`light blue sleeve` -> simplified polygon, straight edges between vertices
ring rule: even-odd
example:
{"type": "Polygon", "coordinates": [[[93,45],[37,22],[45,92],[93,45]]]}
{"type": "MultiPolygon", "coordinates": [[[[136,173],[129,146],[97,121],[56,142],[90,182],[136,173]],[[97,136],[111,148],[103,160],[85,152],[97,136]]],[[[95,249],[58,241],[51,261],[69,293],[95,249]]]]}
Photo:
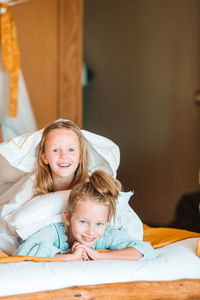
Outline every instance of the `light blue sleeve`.
{"type": "Polygon", "coordinates": [[[139,251],[143,256],[140,260],[148,260],[153,259],[156,257],[156,253],[154,249],[152,247],[150,243],[141,241],[142,240],[136,240],[131,237],[122,229],[123,230],[118,230],[109,225],[108,226],[103,236],[95,245],[95,249],[99,249],[118,250],[123,249],[129,247],[133,247],[139,251]]]}
{"type": "Polygon", "coordinates": [[[31,236],[25,241],[21,244],[17,250],[17,255],[33,256],[40,257],[53,257],[57,253],[62,253],[60,249],[58,248],[59,242],[59,237],[56,228],[54,224],[50,224],[50,225],[44,227],[40,230],[31,236]]]}

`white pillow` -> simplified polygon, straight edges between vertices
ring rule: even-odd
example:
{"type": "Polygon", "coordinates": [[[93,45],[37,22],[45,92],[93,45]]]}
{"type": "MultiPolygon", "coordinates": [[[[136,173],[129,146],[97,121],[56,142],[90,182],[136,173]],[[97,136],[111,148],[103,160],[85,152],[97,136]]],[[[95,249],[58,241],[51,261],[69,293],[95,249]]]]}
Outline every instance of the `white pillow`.
{"type": "Polygon", "coordinates": [[[20,179],[28,173],[26,173],[10,165],[9,161],[8,160],[4,158],[4,156],[0,154],[0,183],[1,185],[5,183],[14,183],[18,181],[20,179]]]}
{"type": "MultiPolygon", "coordinates": [[[[60,191],[56,192],[34,197],[23,205],[16,211],[9,215],[7,221],[11,230],[16,233],[23,239],[27,239],[31,235],[43,227],[51,223],[59,222],[63,222],[63,212],[67,208],[70,191],[60,191]]],[[[142,223],[140,219],[130,206],[128,202],[130,198],[133,194],[132,192],[121,192],[118,199],[117,204],[117,211],[116,215],[115,224],[112,219],[110,223],[117,228],[126,230],[128,234],[132,236],[136,239],[143,240],[143,227],[142,223]]]]}
{"type": "Polygon", "coordinates": [[[111,224],[115,226],[115,227],[119,229],[123,229],[131,236],[135,239],[142,240],[143,240],[143,226],[142,222],[138,216],[130,206],[129,203],[130,198],[131,198],[133,194],[132,190],[128,192],[120,192],[119,196],[117,200],[117,208],[116,213],[115,224],[113,219],[111,220],[111,224]]]}
{"type": "Polygon", "coordinates": [[[42,134],[42,130],[40,130],[33,133],[30,133],[19,136],[9,140],[9,141],[0,144],[0,153],[10,164],[12,166],[18,169],[27,173],[32,172],[34,168],[35,162],[36,152],[37,146],[40,141],[42,134]]]}
{"type": "MultiPolygon", "coordinates": [[[[43,129],[37,131],[33,133],[29,133],[13,138],[6,142],[0,144],[0,152],[1,156],[5,158],[10,164],[10,168],[14,167],[20,171],[28,173],[34,170],[36,154],[36,150],[39,143],[42,135],[43,129]]],[[[93,133],[85,130],[81,130],[83,135],[86,140],[89,152],[90,160],[89,170],[92,172],[97,169],[102,169],[116,177],[116,173],[119,166],[120,158],[120,154],[119,147],[113,142],[107,138],[93,133]]],[[[7,168],[1,167],[1,157],[0,160],[0,169],[0,173],[7,177],[8,179],[13,177],[10,171],[7,176],[7,168]]],[[[0,179],[1,181],[1,174],[0,179]]],[[[16,170],[13,171],[16,172],[16,170]]]]}
{"type": "Polygon", "coordinates": [[[67,210],[68,198],[71,190],[66,190],[64,191],[60,191],[54,192],[39,196],[34,197],[23,205],[9,217],[8,222],[15,230],[24,227],[31,225],[35,223],[42,223],[41,221],[56,215],[63,213],[66,208],[67,210]]]}

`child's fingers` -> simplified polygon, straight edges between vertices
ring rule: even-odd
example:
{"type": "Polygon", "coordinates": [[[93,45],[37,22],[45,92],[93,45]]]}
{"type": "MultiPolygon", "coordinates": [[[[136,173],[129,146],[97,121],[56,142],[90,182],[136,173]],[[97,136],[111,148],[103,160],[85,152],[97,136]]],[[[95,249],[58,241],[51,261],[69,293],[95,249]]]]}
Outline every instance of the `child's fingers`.
{"type": "Polygon", "coordinates": [[[86,255],[86,253],[84,249],[80,247],[76,247],[74,251],[72,252],[75,253],[77,255],[81,256],[81,257],[85,255],[86,255]]]}
{"type": "Polygon", "coordinates": [[[83,250],[83,254],[84,254],[83,260],[93,260],[94,253],[96,253],[96,251],[92,248],[88,246],[83,244],[79,244],[76,249],[81,249],[83,250]]]}
{"type": "Polygon", "coordinates": [[[72,252],[76,250],[77,246],[81,244],[79,242],[75,242],[72,247],[72,252]]]}
{"type": "Polygon", "coordinates": [[[95,259],[96,256],[98,256],[98,252],[94,249],[93,248],[83,244],[83,245],[81,244],[77,247],[82,247],[85,251],[89,260],[91,260],[95,259]]]}
{"type": "Polygon", "coordinates": [[[76,245],[76,248],[81,248],[86,250],[87,252],[87,249],[91,248],[90,247],[84,244],[78,243],[78,245],[76,245]]]}
{"type": "Polygon", "coordinates": [[[75,250],[74,248],[73,254],[80,258],[82,259],[80,260],[87,261],[89,260],[89,258],[86,251],[82,246],[82,244],[78,244],[80,245],[76,245],[75,250]]]}

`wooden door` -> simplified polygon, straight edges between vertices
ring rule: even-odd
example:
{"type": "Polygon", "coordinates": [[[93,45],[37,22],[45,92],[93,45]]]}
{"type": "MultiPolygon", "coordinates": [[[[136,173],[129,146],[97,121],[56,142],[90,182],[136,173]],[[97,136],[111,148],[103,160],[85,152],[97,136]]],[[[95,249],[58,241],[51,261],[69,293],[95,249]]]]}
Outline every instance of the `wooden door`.
{"type": "Polygon", "coordinates": [[[11,13],[16,23],[21,57],[21,65],[33,109],[35,115],[38,128],[42,128],[48,123],[53,121],[58,118],[63,118],[70,119],[80,126],[82,121],[82,91],[81,82],[82,60],[82,0],[30,0],[21,4],[12,7],[11,13]]]}

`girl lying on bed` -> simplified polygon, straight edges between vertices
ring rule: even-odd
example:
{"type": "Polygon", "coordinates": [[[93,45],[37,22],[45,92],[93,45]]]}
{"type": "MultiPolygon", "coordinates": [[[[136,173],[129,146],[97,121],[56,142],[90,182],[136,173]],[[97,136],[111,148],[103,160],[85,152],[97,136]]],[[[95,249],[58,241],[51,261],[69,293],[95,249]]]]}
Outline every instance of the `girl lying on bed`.
{"type": "Polygon", "coordinates": [[[127,260],[136,260],[141,259],[145,260],[155,258],[155,252],[149,243],[135,240],[131,237],[123,230],[117,230],[109,224],[111,217],[115,216],[116,210],[116,200],[119,194],[121,187],[119,181],[102,171],[98,170],[93,173],[86,182],[76,185],[71,191],[68,202],[68,207],[64,212],[64,223],[53,223],[43,228],[34,234],[19,246],[17,251],[17,255],[23,255],[43,257],[54,257],[63,261],[86,260],[118,259],[127,260]],[[113,250],[111,251],[97,251],[100,249],[113,250]]]}
{"type": "MultiPolygon", "coordinates": [[[[58,120],[45,128],[38,146],[36,162],[36,170],[30,175],[25,183],[21,187],[18,183],[13,187],[12,192],[16,188],[16,195],[14,199],[10,199],[6,204],[2,206],[0,217],[0,224],[2,219],[2,227],[7,221],[8,225],[6,230],[10,230],[10,225],[9,220],[11,220],[13,211],[19,210],[26,203],[35,196],[47,194],[51,192],[70,190],[78,183],[83,183],[88,178],[89,152],[90,148],[80,129],[72,121],[64,120],[58,120]]],[[[122,198],[120,192],[119,204],[123,203],[117,207],[118,224],[117,225],[118,229],[124,228],[127,231],[136,239],[142,239],[142,222],[128,204],[128,202],[122,198]],[[126,210],[127,220],[123,216],[126,210]],[[124,223],[128,220],[126,226],[124,223]]],[[[12,233],[7,232],[10,238],[14,238],[15,247],[18,247],[18,237],[13,235],[14,230],[12,233]]],[[[11,254],[16,252],[12,250],[7,251],[0,246],[0,250],[11,254]]],[[[4,245],[1,241],[3,234],[0,233],[0,245],[4,245]]],[[[95,142],[98,136],[95,134],[95,142]]],[[[2,195],[3,199],[7,198],[2,195]]]]}

